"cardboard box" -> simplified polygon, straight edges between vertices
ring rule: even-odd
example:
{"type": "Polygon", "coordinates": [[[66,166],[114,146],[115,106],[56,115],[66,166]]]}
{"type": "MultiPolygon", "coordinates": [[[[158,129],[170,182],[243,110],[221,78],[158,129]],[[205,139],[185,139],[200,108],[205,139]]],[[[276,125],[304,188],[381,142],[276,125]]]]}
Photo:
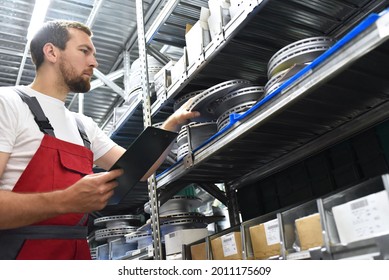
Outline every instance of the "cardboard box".
{"type": "Polygon", "coordinates": [[[280,235],[280,230],[278,220],[274,219],[266,223],[253,226],[249,228],[250,236],[251,241],[254,255],[254,259],[267,259],[273,256],[278,256],[281,254],[280,235]]]}
{"type": "Polygon", "coordinates": [[[208,23],[208,19],[210,14],[208,8],[201,7],[200,18],[185,35],[186,46],[187,50],[188,66],[190,66],[197,60],[198,60],[204,49],[210,42],[210,33],[208,23]]]}
{"type": "Polygon", "coordinates": [[[214,260],[242,260],[242,243],[241,236],[240,232],[233,232],[211,240],[212,255],[214,260]]]}
{"type": "Polygon", "coordinates": [[[333,207],[332,210],[340,241],[344,244],[373,237],[382,234],[389,233],[389,205],[388,192],[385,190],[353,200],[344,204],[333,207]]]}
{"type": "Polygon", "coordinates": [[[209,0],[208,3],[210,14],[208,21],[209,30],[210,30],[211,39],[213,39],[217,36],[222,32],[222,28],[230,21],[230,14],[229,10],[230,6],[230,3],[223,0],[209,0]]]}
{"type": "Polygon", "coordinates": [[[191,255],[191,259],[194,260],[207,260],[207,256],[206,243],[204,242],[201,243],[193,245],[190,247],[191,255]]]}
{"type": "Polygon", "coordinates": [[[171,77],[171,70],[173,66],[174,66],[176,62],[171,60],[154,76],[154,86],[157,96],[165,92],[172,82],[171,77]]]}
{"type": "Polygon", "coordinates": [[[188,229],[175,231],[165,235],[164,237],[165,243],[166,255],[170,255],[178,253],[182,253],[182,245],[192,243],[206,237],[208,234],[208,229],[206,228],[202,228],[198,229],[188,229]]]}
{"type": "Polygon", "coordinates": [[[185,34],[187,34],[193,26],[193,25],[187,23],[185,27],[185,34]]]}
{"type": "Polygon", "coordinates": [[[299,241],[300,241],[300,246],[301,250],[307,250],[311,248],[323,246],[323,240],[322,229],[320,219],[320,215],[317,213],[301,218],[295,220],[296,229],[299,241]]]}
{"type": "Polygon", "coordinates": [[[243,4],[242,6],[243,1],[241,0],[230,0],[230,8],[229,8],[231,19],[238,15],[243,9],[243,4]]]}
{"type": "Polygon", "coordinates": [[[183,55],[172,67],[170,73],[171,71],[171,85],[172,85],[179,80],[186,71],[187,69],[187,64],[186,49],[184,49],[184,53],[183,55]]]}

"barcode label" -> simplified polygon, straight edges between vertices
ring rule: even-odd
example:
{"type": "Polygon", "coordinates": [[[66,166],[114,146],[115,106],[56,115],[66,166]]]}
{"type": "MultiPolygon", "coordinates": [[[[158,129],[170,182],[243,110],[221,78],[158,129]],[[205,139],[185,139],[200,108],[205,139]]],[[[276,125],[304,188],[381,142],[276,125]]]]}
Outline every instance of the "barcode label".
{"type": "Polygon", "coordinates": [[[354,210],[368,206],[368,202],[367,199],[363,199],[365,200],[362,200],[355,202],[350,205],[352,211],[353,210],[354,210]]]}
{"type": "Polygon", "coordinates": [[[279,225],[278,227],[278,224],[275,224],[270,226],[269,225],[268,230],[278,229],[279,225]]]}
{"type": "Polygon", "coordinates": [[[279,220],[275,219],[264,223],[264,224],[266,240],[268,246],[280,243],[280,233],[278,221],[279,220]]]}
{"type": "Polygon", "coordinates": [[[234,233],[230,233],[221,237],[223,252],[223,253],[225,257],[233,255],[238,253],[235,237],[234,233]]]}
{"type": "Polygon", "coordinates": [[[230,238],[226,238],[225,237],[224,242],[231,242],[232,241],[232,237],[228,237],[230,238]]]}

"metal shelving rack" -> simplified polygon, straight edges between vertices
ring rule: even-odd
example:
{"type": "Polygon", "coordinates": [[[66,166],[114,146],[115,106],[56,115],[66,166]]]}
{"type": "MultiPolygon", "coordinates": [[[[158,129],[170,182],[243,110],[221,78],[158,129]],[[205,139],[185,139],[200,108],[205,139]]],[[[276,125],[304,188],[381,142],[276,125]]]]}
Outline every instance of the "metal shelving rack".
{"type": "MultiPolygon", "coordinates": [[[[227,130],[216,135],[167,170],[157,176],[156,182],[151,184],[157,186],[161,203],[167,200],[174,191],[183,187],[188,183],[197,182],[216,197],[236,210],[235,196],[236,190],[254,181],[269,175],[352,135],[389,118],[389,108],[387,90],[389,83],[384,77],[385,65],[389,64],[387,37],[387,15],[375,22],[357,37],[353,38],[324,60],[319,62],[295,80],[282,87],[260,102],[256,109],[240,118],[227,130]],[[227,196],[214,188],[213,183],[226,182],[227,196]],[[366,94],[367,89],[375,94],[366,94]],[[365,82],[361,83],[361,78],[365,78],[365,82]]],[[[181,94],[200,87],[211,86],[232,76],[261,82],[265,81],[266,64],[271,55],[282,46],[302,38],[319,34],[343,36],[355,22],[360,20],[367,14],[373,11],[380,11],[388,5],[389,1],[352,1],[345,4],[338,1],[331,3],[301,2],[291,1],[287,3],[276,0],[251,1],[244,11],[224,28],[222,33],[205,48],[203,53],[196,63],[189,66],[180,80],[167,90],[165,98],[145,107],[155,116],[170,101],[181,94]],[[234,65],[235,71],[222,75],[218,71],[220,67],[225,67],[226,59],[238,54],[236,51],[237,45],[245,55],[234,65]],[[313,19],[308,23],[303,17],[317,15],[318,20],[313,19]],[[289,23],[289,35],[281,36],[289,23]],[[279,20],[278,24],[270,20],[275,14],[279,20]],[[217,74],[214,79],[206,79],[213,73],[217,74]],[[339,11],[332,13],[333,7],[338,7],[339,11]],[[296,8],[294,16],[290,14],[292,8],[296,8]],[[257,46],[253,37],[262,43],[257,46]]],[[[145,36],[146,45],[151,42],[159,28],[181,1],[170,1],[165,5],[166,9],[145,36]]],[[[236,212],[231,223],[236,224],[236,212]]],[[[128,119],[134,112],[130,110],[127,114],[128,119]]]]}
{"type": "MultiPolygon", "coordinates": [[[[288,122],[285,118],[289,116],[288,112],[302,110],[301,115],[319,115],[321,111],[314,111],[303,103],[309,103],[322,102],[321,106],[325,106],[323,98],[330,95],[322,88],[331,87],[335,77],[349,76],[347,82],[356,81],[362,67],[366,67],[370,59],[376,62],[374,71],[378,72],[383,69],[388,61],[382,50],[388,47],[385,43],[387,36],[376,23],[372,25],[363,32],[325,60],[301,74],[299,79],[282,87],[263,100],[256,110],[240,120],[225,132],[215,136],[207,143],[188,156],[191,160],[183,160],[158,177],[158,187],[164,186],[183,177],[196,179],[203,169],[223,161],[226,166],[234,163],[229,159],[231,151],[243,151],[240,147],[246,142],[258,141],[258,145],[266,141],[260,133],[263,126],[270,122],[275,123],[288,122]]],[[[238,188],[244,183],[263,177],[283,167],[287,166],[345,138],[384,120],[389,116],[386,110],[388,106],[385,88],[389,82],[382,77],[376,76],[372,72],[366,75],[366,80],[371,81],[375,79],[382,84],[371,84],[372,90],[377,90],[378,96],[363,96],[356,92],[354,96],[348,96],[349,92],[337,97],[355,103],[344,106],[329,103],[328,107],[334,106],[339,108],[321,108],[323,111],[330,109],[336,116],[322,116],[322,124],[302,124],[300,130],[309,134],[300,139],[298,133],[291,133],[288,143],[295,141],[296,145],[289,150],[273,151],[278,155],[258,163],[258,168],[252,168],[252,163],[247,169],[253,169],[250,174],[246,169],[242,170],[227,167],[223,173],[209,171],[207,180],[217,181],[227,177],[229,182],[235,179],[233,187],[238,188]],[[238,179],[248,174],[244,179],[238,179]]],[[[264,158],[274,152],[270,150],[261,152],[264,158]]],[[[387,16],[385,15],[379,22],[383,22],[387,16]]]]}

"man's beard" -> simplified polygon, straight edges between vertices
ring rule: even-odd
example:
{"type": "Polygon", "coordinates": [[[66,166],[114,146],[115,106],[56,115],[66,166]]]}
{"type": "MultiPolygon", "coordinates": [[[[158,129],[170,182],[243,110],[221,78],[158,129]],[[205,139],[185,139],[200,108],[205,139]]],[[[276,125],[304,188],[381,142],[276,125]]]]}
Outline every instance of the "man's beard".
{"type": "Polygon", "coordinates": [[[78,75],[74,73],[76,72],[72,66],[66,65],[66,60],[60,64],[60,70],[63,77],[65,83],[68,87],[71,92],[78,93],[85,93],[89,91],[91,86],[90,84],[90,80],[88,79],[83,78],[83,76],[78,76],[78,75]]]}

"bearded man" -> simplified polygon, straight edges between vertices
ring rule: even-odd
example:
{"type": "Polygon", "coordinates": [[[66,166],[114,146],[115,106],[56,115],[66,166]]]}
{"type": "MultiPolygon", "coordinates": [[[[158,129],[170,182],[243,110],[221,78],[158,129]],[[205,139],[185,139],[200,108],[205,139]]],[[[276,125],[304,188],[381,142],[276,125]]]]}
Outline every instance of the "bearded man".
{"type": "MultiPolygon", "coordinates": [[[[65,106],[65,99],[70,92],[84,93],[90,91],[90,83],[94,68],[98,67],[95,55],[96,51],[91,39],[92,33],[88,27],[78,22],[68,21],[52,21],[46,23],[36,34],[30,44],[31,56],[36,68],[35,80],[28,86],[0,87],[0,259],[90,259],[90,253],[86,238],[88,213],[103,209],[118,183],[114,180],[124,171],[118,170],[93,174],[92,168],[94,164],[108,171],[126,150],[112,141],[97,125],[90,117],[69,111],[65,106]]],[[[162,129],[177,131],[188,119],[198,116],[198,112],[188,112],[185,104],[163,123],[162,129]]],[[[144,181],[163,162],[161,158],[143,178],[144,181]]]]}

